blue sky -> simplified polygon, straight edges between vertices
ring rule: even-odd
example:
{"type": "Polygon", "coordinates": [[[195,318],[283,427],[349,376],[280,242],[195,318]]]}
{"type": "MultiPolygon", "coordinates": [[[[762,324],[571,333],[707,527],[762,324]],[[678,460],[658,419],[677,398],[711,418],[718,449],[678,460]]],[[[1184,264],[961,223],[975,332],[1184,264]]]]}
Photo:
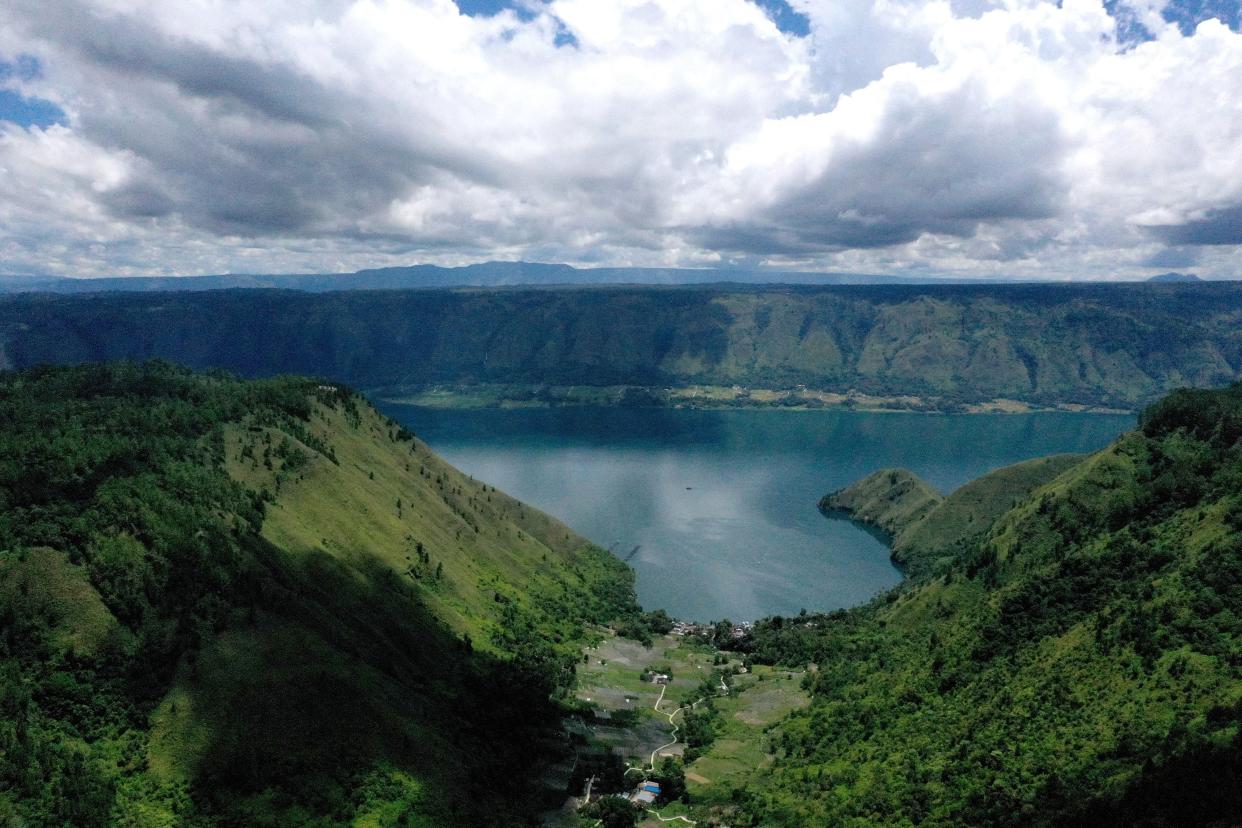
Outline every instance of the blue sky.
{"type": "Polygon", "coordinates": [[[52,102],[32,97],[24,97],[20,92],[5,85],[14,81],[27,82],[37,79],[41,74],[41,67],[36,59],[27,55],[19,55],[15,60],[8,62],[0,60],[0,121],[9,121],[24,127],[33,126],[45,127],[55,123],[63,122],[64,112],[52,102]]]}

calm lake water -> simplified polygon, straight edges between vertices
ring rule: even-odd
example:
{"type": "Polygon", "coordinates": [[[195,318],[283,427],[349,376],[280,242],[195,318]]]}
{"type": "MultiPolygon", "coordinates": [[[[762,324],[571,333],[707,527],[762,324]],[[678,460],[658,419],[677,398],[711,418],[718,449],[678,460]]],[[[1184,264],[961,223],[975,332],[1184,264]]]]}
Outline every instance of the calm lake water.
{"type": "Polygon", "coordinates": [[[817,510],[818,498],[881,467],[907,466],[944,493],[994,468],[1036,456],[1097,450],[1135,423],[1132,416],[1043,413],[1024,415],[941,415],[828,411],[703,411],[597,408],[449,411],[385,404],[380,408],[413,430],[456,467],[552,514],[626,561],[637,571],[637,593],[645,609],[663,608],[681,618],[746,620],[772,614],[795,614],[801,609],[828,610],[860,603],[900,581],[882,541],[847,521],[826,519],[817,510]]]}

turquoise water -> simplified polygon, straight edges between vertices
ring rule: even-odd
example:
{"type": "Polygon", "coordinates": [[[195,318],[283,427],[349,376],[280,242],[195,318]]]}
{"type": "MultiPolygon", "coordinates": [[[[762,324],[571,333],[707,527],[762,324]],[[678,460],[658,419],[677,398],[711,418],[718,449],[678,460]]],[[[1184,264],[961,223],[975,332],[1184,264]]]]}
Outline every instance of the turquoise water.
{"type": "Polygon", "coordinates": [[[860,603],[901,580],[882,541],[847,521],[826,519],[815,508],[820,496],[882,467],[905,466],[945,493],[994,468],[1036,456],[1098,450],[1135,422],[1131,416],[1042,413],[1023,415],[943,415],[822,411],[700,411],[602,408],[448,411],[384,404],[380,408],[410,428],[455,466],[565,521],[572,528],[628,561],[637,573],[638,596],[645,609],[664,608],[675,616],[699,620],[746,620],[772,614],[795,614],[801,609],[828,610],[860,603]]]}

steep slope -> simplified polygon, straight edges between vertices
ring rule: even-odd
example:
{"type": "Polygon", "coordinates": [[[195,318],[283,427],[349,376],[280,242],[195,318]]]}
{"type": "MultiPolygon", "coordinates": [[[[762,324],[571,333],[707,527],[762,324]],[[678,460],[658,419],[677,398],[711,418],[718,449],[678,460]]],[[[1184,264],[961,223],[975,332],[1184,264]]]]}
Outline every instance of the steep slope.
{"type": "Polygon", "coordinates": [[[0,724],[0,816],[37,825],[525,824],[548,793],[537,780],[564,753],[555,698],[569,689],[587,625],[637,613],[629,570],[555,521],[459,474],[349,391],[296,378],[248,383],[157,364],[50,369],[0,375],[0,724]]]}
{"type": "Polygon", "coordinates": [[[245,290],[82,296],[0,296],[0,358],[19,368],[36,364],[161,357],[199,368],[219,367],[251,377],[290,373],[326,374],[365,388],[422,386],[439,383],[516,385],[529,397],[533,386],[640,386],[654,389],[695,384],[764,388],[921,397],[923,404],[941,408],[1006,398],[1038,405],[1083,404],[1132,408],[1182,385],[1208,387],[1236,380],[1242,370],[1242,283],[1120,285],[720,287],[361,291],[313,294],[293,291],[245,290]]]}
{"type": "Polygon", "coordinates": [[[1040,487],[1048,483],[1083,459],[1076,455],[1057,455],[1023,462],[993,471],[956,489],[917,523],[910,526],[893,540],[893,557],[907,568],[924,570],[933,566],[939,557],[953,553],[978,535],[986,532],[996,520],[1040,487]]]}
{"type": "Polygon", "coordinates": [[[580,640],[583,632],[572,624],[560,627],[570,616],[551,617],[540,608],[545,604],[561,607],[587,601],[572,618],[594,618],[607,613],[591,591],[612,583],[623,591],[605,598],[621,606],[626,600],[630,574],[611,556],[602,554],[560,522],[463,473],[441,460],[422,441],[357,398],[335,407],[316,403],[305,428],[331,445],[337,462],[271,427],[258,428],[249,419],[225,428],[226,470],[251,489],[274,495],[265,514],[262,536],[280,548],[301,555],[325,554],[355,566],[363,556],[369,565],[383,564],[418,588],[420,598],[436,616],[483,648],[514,645],[511,628],[495,610],[498,603],[513,603],[522,614],[536,615],[544,631],[555,629],[554,638],[580,640]],[[281,468],[279,457],[297,451],[307,458],[292,471],[281,468]],[[272,469],[266,468],[269,456],[278,460],[272,469]]]}
{"type": "Polygon", "coordinates": [[[1221,391],[1178,392],[1144,412],[1140,428],[1041,485],[967,542],[942,550],[940,566],[865,608],[805,619],[801,624],[763,622],[742,645],[755,660],[818,665],[806,680],[816,699],[808,710],[793,716],[771,737],[783,753],[775,768],[735,795],[730,825],[868,824],[873,825],[1233,825],[1242,805],[1242,385],[1221,391]]]}

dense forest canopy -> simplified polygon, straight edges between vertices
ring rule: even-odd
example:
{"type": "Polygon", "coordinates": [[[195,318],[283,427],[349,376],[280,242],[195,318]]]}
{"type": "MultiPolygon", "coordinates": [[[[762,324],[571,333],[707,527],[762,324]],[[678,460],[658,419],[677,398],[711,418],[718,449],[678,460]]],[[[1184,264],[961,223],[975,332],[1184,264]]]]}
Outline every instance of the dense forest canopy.
{"type": "Polygon", "coordinates": [[[0,298],[0,367],[161,357],[199,368],[222,368],[252,377],[285,373],[326,374],[368,389],[441,383],[486,383],[655,387],[695,383],[780,388],[801,386],[838,392],[923,396],[940,407],[1007,397],[1039,405],[1084,404],[1134,408],[1180,385],[1214,386],[1236,379],[1242,369],[1242,285],[1222,283],[1179,285],[882,286],[614,288],[339,292],[319,294],[266,290],[72,296],[31,295],[0,298]]]}

